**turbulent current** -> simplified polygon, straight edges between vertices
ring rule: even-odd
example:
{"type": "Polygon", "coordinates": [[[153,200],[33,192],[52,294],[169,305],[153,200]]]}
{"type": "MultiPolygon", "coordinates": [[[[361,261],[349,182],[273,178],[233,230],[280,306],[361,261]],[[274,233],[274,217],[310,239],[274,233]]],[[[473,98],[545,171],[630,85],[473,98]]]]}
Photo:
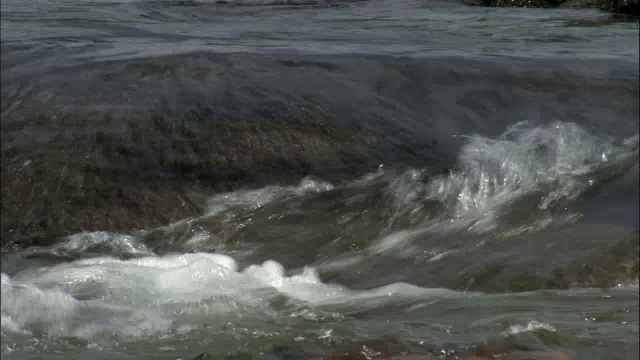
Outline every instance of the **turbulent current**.
{"type": "Polygon", "coordinates": [[[1,173],[1,354],[3,359],[234,359],[286,360],[317,359],[635,359],[639,358],[639,117],[638,22],[588,10],[487,9],[446,2],[403,1],[225,2],[187,1],[7,1],[2,2],[1,173]]]}
{"type": "MultiPolygon", "coordinates": [[[[178,357],[186,352],[253,353],[291,342],[299,347],[374,339],[402,339],[401,351],[438,354],[462,352],[491,336],[507,340],[506,350],[588,349],[604,330],[623,358],[637,353],[637,278],[638,256],[637,213],[620,215],[636,221],[635,228],[580,222],[609,188],[626,188],[633,193],[638,181],[638,135],[619,141],[590,134],[576,124],[558,122],[543,126],[519,123],[497,138],[467,137],[456,167],[447,173],[434,173],[428,167],[396,173],[381,169],[356,180],[334,185],[319,179],[305,178],[296,186],[275,186],[217,194],[209,198],[203,214],[161,227],[126,233],[99,231],[76,233],[49,247],[32,249],[3,256],[2,293],[3,352],[18,359],[29,353],[79,347],[91,358],[108,349],[109,357],[123,358],[145,354],[154,358],[178,357]],[[569,311],[566,307],[579,300],[581,309],[569,311]],[[607,291],[587,290],[593,286],[615,288],[607,291]],[[499,294],[504,291],[518,291],[515,295],[499,294]],[[148,348],[158,341],[163,346],[148,348]]],[[[607,208],[600,217],[607,221],[607,208]]]]}

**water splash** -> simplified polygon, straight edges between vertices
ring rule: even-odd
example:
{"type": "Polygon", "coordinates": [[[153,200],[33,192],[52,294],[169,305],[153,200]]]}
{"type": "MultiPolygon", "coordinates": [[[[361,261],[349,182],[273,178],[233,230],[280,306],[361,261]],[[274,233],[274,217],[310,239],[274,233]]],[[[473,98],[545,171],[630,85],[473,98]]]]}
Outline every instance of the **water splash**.
{"type": "Polygon", "coordinates": [[[447,175],[427,178],[424,171],[411,170],[390,184],[388,193],[409,212],[423,214],[423,218],[418,226],[410,230],[404,229],[386,236],[374,245],[373,251],[378,252],[393,249],[398,250],[402,245],[426,234],[466,231],[476,233],[500,232],[504,235],[512,235],[527,231],[539,230],[553,225],[576,221],[581,215],[570,210],[571,203],[591,188],[601,185],[612,178],[620,176],[638,161],[638,134],[619,143],[611,138],[593,135],[577,124],[557,122],[546,126],[538,126],[526,121],[512,126],[503,134],[495,139],[478,136],[469,136],[459,155],[458,166],[447,175]],[[435,203],[437,210],[437,217],[419,210],[425,207],[433,207],[435,203]]]}
{"type": "Polygon", "coordinates": [[[209,199],[206,214],[210,216],[233,209],[250,210],[254,210],[276,201],[280,201],[295,197],[300,197],[308,194],[328,191],[333,189],[333,185],[329,183],[307,177],[302,180],[298,186],[269,186],[264,188],[252,190],[243,190],[220,194],[214,196],[209,199]]]}
{"type": "Polygon", "coordinates": [[[2,331],[30,333],[44,332],[56,336],[72,336],[86,339],[108,334],[124,337],[143,337],[206,326],[211,322],[221,323],[250,314],[257,319],[268,319],[279,314],[272,302],[283,296],[292,301],[320,306],[358,303],[365,300],[381,303],[404,297],[445,296],[464,296],[451,291],[436,289],[427,289],[400,283],[366,291],[352,291],[341,286],[322,283],[314,269],[306,267],[301,273],[287,276],[283,265],[271,260],[259,265],[252,265],[241,271],[233,258],[217,254],[196,253],[179,255],[153,256],[126,260],[104,257],[81,260],[55,266],[21,272],[13,279],[2,273],[2,331]]]}

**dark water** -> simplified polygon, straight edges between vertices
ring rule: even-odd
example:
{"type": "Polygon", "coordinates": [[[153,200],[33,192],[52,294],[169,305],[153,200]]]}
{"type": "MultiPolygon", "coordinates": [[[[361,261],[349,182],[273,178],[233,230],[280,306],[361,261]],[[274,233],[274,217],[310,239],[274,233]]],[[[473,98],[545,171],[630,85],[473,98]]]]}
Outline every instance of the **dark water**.
{"type": "Polygon", "coordinates": [[[1,65],[2,359],[190,359],[204,352],[200,359],[360,359],[383,358],[635,359],[639,357],[638,245],[639,192],[638,127],[639,116],[638,23],[591,10],[489,9],[435,1],[324,1],[279,4],[243,1],[224,4],[202,1],[6,1],[2,2],[1,65]]]}

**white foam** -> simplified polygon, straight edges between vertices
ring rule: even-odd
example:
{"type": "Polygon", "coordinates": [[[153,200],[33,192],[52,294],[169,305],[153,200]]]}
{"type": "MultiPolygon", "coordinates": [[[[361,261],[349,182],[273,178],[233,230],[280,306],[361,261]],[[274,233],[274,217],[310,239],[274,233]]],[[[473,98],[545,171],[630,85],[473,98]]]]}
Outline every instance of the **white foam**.
{"type": "Polygon", "coordinates": [[[459,160],[462,171],[453,173],[449,176],[430,182],[431,196],[442,201],[455,201],[455,217],[461,217],[469,213],[485,212],[489,209],[523,195],[537,191],[549,190],[539,205],[540,209],[546,209],[559,200],[575,198],[591,184],[580,176],[591,173],[611,158],[618,157],[622,149],[615,147],[611,139],[594,136],[579,126],[571,123],[555,123],[549,126],[537,127],[525,122],[512,126],[502,135],[495,140],[476,136],[468,137],[469,141],[462,149],[459,160]]]}
{"type": "MultiPolygon", "coordinates": [[[[43,290],[29,284],[16,284],[9,282],[3,282],[1,286],[1,298],[2,302],[1,306],[2,324],[3,329],[28,333],[30,332],[25,325],[32,324],[44,324],[47,332],[54,335],[64,335],[68,329],[67,325],[78,303],[72,296],[57,289],[43,290]]],[[[41,326],[35,326],[36,329],[41,326]]]]}
{"type": "Polygon", "coordinates": [[[556,329],[552,326],[548,324],[537,321],[532,321],[524,325],[514,325],[510,326],[509,330],[503,333],[504,336],[514,335],[527,332],[532,332],[536,331],[543,330],[551,332],[556,332],[556,329]]]}
{"type": "Polygon", "coordinates": [[[327,191],[333,189],[333,185],[329,183],[311,179],[312,178],[304,178],[298,186],[268,186],[260,189],[250,190],[242,190],[215,195],[209,199],[206,214],[209,216],[218,214],[230,209],[257,209],[275,201],[281,200],[310,193],[315,193],[327,191]]]}
{"type": "Polygon", "coordinates": [[[112,255],[150,255],[153,253],[146,246],[137,239],[130,235],[113,233],[102,231],[84,232],[69,236],[65,241],[57,245],[53,250],[60,250],[68,252],[89,252],[93,251],[98,252],[106,252],[112,255]]]}
{"type": "Polygon", "coordinates": [[[270,316],[269,300],[282,295],[292,300],[315,305],[331,305],[353,303],[363,299],[387,299],[391,297],[418,296],[454,293],[446,290],[421,288],[406,284],[396,284],[373,290],[356,292],[336,285],[323,284],[314,268],[306,268],[299,274],[287,276],[282,265],[273,260],[238,271],[237,263],[230,257],[218,254],[196,253],[179,255],[153,256],[124,260],[107,257],[87,259],[21,273],[12,279],[2,273],[2,329],[9,331],[43,331],[53,335],[89,338],[105,333],[120,336],[142,336],[187,329],[219,322],[245,311],[270,316]]]}
{"type": "Polygon", "coordinates": [[[637,163],[638,139],[636,135],[618,144],[611,138],[594,136],[576,124],[558,122],[543,127],[524,122],[511,127],[495,140],[479,136],[469,136],[459,155],[458,163],[459,169],[446,175],[433,177],[425,181],[421,171],[409,170],[390,184],[388,192],[395,200],[399,208],[419,209],[421,202],[434,202],[442,205],[438,214],[425,219],[416,228],[388,234],[370,247],[373,252],[404,251],[414,238],[419,238],[425,233],[445,233],[461,229],[478,233],[490,232],[507,223],[504,218],[513,216],[514,209],[531,208],[523,211],[528,217],[518,225],[514,222],[511,229],[501,229],[505,234],[541,229],[554,224],[572,222],[580,215],[564,212],[566,203],[575,199],[595,184],[624,171],[637,163]],[[553,212],[554,208],[564,209],[562,212],[553,212]]]}

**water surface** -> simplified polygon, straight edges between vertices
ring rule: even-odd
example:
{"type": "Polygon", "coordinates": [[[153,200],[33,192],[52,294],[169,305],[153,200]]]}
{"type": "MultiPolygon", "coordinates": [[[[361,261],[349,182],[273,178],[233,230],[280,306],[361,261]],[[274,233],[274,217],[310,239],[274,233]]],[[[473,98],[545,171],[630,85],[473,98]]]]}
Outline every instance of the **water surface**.
{"type": "Polygon", "coordinates": [[[2,96],[2,357],[9,359],[191,359],[203,352],[213,359],[316,359],[348,353],[354,358],[493,358],[638,359],[638,246],[638,77],[638,21],[617,19],[595,10],[501,9],[462,6],[453,2],[380,0],[274,4],[269,2],[5,0],[1,2],[2,96]]]}

